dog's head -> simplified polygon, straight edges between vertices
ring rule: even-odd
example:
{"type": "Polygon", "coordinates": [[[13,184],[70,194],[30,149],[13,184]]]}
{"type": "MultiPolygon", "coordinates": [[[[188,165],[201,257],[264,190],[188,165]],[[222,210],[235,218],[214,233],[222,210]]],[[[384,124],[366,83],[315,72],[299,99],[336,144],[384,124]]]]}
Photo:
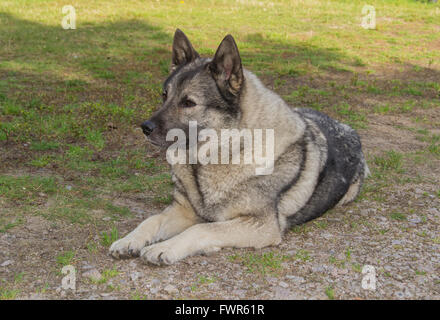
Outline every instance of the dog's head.
{"type": "Polygon", "coordinates": [[[177,128],[184,130],[188,137],[188,129],[189,121],[196,121],[199,128],[211,128],[215,130],[236,127],[241,116],[239,104],[244,81],[243,71],[240,56],[236,43],[231,35],[226,36],[221,43],[212,59],[201,58],[183,32],[177,28],[174,36],[170,74],[163,84],[163,103],[160,109],[155,112],[150,119],[142,123],[141,127],[150,142],[161,147],[167,147],[173,141],[166,141],[167,131],[177,128]]]}

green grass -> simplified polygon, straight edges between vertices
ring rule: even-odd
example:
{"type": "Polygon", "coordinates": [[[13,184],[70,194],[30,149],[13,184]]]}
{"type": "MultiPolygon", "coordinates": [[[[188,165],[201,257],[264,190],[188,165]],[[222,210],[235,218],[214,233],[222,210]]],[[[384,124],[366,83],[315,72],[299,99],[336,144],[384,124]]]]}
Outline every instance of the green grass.
{"type": "MultiPolygon", "coordinates": [[[[92,279],[91,281],[92,283],[101,284],[105,284],[111,279],[117,277],[120,273],[116,268],[116,266],[115,266],[111,269],[107,269],[103,270],[102,274],[100,279],[92,279]]],[[[114,288],[109,288],[112,289],[114,288]]]]}
{"type": "Polygon", "coordinates": [[[394,212],[390,214],[390,218],[394,220],[401,221],[406,221],[407,219],[407,218],[406,214],[399,212],[394,212]]]}
{"type": "Polygon", "coordinates": [[[30,146],[30,150],[37,151],[57,150],[60,146],[60,144],[56,142],[50,141],[33,141],[30,146]]]}
{"type": "MultiPolygon", "coordinates": [[[[437,80],[440,71],[437,28],[440,5],[408,0],[385,1],[373,0],[368,3],[375,6],[378,16],[377,30],[363,30],[359,24],[364,1],[358,0],[314,1],[284,0],[269,2],[204,0],[145,2],[108,0],[104,6],[96,1],[77,0],[73,5],[77,8],[77,29],[67,31],[60,28],[62,1],[50,0],[43,5],[39,0],[10,0],[0,2],[0,149],[9,151],[0,155],[0,200],[5,202],[8,214],[0,217],[0,232],[8,231],[21,224],[27,215],[36,214],[51,220],[62,220],[77,224],[97,223],[102,216],[111,217],[110,223],[131,214],[130,209],[108,200],[114,197],[147,197],[148,205],[162,207],[171,202],[173,185],[165,162],[148,155],[136,128],[140,122],[148,118],[161,103],[161,83],[167,75],[171,57],[171,44],[175,27],[183,29],[202,56],[212,56],[222,38],[228,33],[233,34],[240,50],[244,66],[253,71],[278,92],[293,106],[313,108],[327,113],[359,130],[370,129],[372,115],[405,115],[424,123],[433,121],[430,117],[420,113],[438,108],[440,86],[437,80]]],[[[405,175],[406,156],[391,150],[372,159],[373,177],[367,181],[363,194],[381,201],[385,198],[382,190],[405,175]]],[[[437,135],[419,133],[427,144],[422,154],[440,158],[440,143],[437,135]]],[[[302,226],[292,230],[302,235],[310,231],[310,226],[302,226]]],[[[318,221],[314,226],[324,229],[328,226],[325,221],[318,221]]]]}
{"type": "Polygon", "coordinates": [[[202,276],[199,277],[199,283],[202,284],[208,284],[216,282],[218,280],[214,277],[207,277],[202,275],[202,276]]]}
{"type": "Polygon", "coordinates": [[[0,286],[0,300],[15,300],[20,292],[20,290],[16,289],[12,289],[4,288],[0,286]]]}
{"type": "Polygon", "coordinates": [[[329,300],[334,300],[335,298],[334,288],[331,286],[330,286],[325,289],[325,293],[327,296],[329,300]]]}
{"type": "Polygon", "coordinates": [[[339,115],[340,115],[345,122],[350,125],[354,128],[357,129],[361,128],[365,128],[367,127],[367,123],[366,116],[359,111],[354,110],[348,103],[342,103],[344,104],[337,105],[333,107],[334,111],[339,115]]]}
{"type": "Polygon", "coordinates": [[[71,251],[68,251],[64,252],[56,257],[56,263],[62,267],[72,264],[74,260],[75,254],[75,252],[70,250],[71,251]]]}
{"type": "Polygon", "coordinates": [[[255,254],[250,253],[242,255],[235,255],[229,256],[229,260],[233,262],[238,262],[245,266],[248,273],[254,273],[263,275],[270,274],[275,275],[282,269],[281,263],[289,259],[289,256],[276,254],[272,252],[267,252],[269,253],[255,254]]]}
{"type": "Polygon", "coordinates": [[[3,197],[12,202],[18,202],[24,204],[32,204],[40,195],[42,193],[50,195],[56,193],[59,187],[55,178],[51,177],[29,176],[18,176],[0,175],[0,193],[3,197]]]}
{"type": "Polygon", "coordinates": [[[21,217],[17,217],[16,219],[10,222],[4,219],[5,218],[0,218],[0,233],[3,233],[14,227],[19,225],[23,223],[23,219],[21,217]]]}
{"type": "Polygon", "coordinates": [[[299,250],[298,250],[294,257],[299,260],[303,261],[304,262],[311,260],[311,258],[309,252],[306,250],[301,249],[299,250]]]}
{"type": "Polygon", "coordinates": [[[338,259],[332,255],[332,256],[329,257],[329,263],[333,264],[339,268],[345,268],[345,265],[346,261],[342,259],[338,259]]]}
{"type": "MultiPolygon", "coordinates": [[[[379,155],[373,156],[369,164],[371,175],[365,182],[360,195],[356,201],[361,201],[367,197],[372,200],[379,202],[383,202],[386,201],[386,195],[383,190],[395,184],[402,184],[414,182],[419,182],[420,177],[415,177],[407,174],[407,170],[405,168],[406,162],[408,162],[412,154],[404,154],[394,150],[390,150],[379,155]]],[[[416,159],[413,160],[415,163],[416,159]]]]}
{"type": "Polygon", "coordinates": [[[140,292],[137,291],[131,295],[130,299],[133,300],[145,300],[147,299],[146,295],[140,293],[140,292]]]}
{"type": "Polygon", "coordinates": [[[387,152],[382,156],[378,156],[374,157],[374,162],[378,169],[382,172],[395,171],[393,172],[401,173],[403,172],[402,165],[403,161],[402,163],[403,156],[402,154],[393,150],[387,152]]]}
{"type": "Polygon", "coordinates": [[[19,283],[23,281],[25,274],[25,272],[21,272],[14,275],[14,283],[19,283]]]}
{"type": "Polygon", "coordinates": [[[116,227],[113,227],[109,233],[103,232],[101,234],[101,243],[103,246],[108,247],[114,242],[119,239],[118,230],[117,231],[116,227]]]}

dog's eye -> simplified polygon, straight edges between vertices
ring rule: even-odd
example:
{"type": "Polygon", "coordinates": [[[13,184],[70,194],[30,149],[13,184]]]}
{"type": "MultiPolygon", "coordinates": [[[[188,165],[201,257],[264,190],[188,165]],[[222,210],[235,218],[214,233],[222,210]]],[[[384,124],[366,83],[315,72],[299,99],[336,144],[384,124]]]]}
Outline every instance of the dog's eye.
{"type": "Polygon", "coordinates": [[[167,91],[165,91],[167,90],[163,91],[162,95],[163,101],[166,101],[167,97],[167,91]]]}
{"type": "Polygon", "coordinates": [[[186,99],[182,102],[181,107],[186,108],[188,108],[196,106],[196,103],[194,101],[187,99],[186,99]]]}

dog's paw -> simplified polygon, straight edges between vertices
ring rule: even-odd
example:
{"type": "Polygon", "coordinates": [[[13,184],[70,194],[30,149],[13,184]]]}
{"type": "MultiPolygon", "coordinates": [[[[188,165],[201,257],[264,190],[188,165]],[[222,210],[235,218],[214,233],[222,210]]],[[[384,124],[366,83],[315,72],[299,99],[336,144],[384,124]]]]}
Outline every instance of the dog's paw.
{"type": "Polygon", "coordinates": [[[116,241],[110,246],[109,250],[109,254],[115,258],[119,259],[139,256],[141,249],[144,248],[147,243],[144,238],[143,240],[139,237],[128,236],[116,241]]]}
{"type": "Polygon", "coordinates": [[[140,257],[144,263],[151,263],[157,265],[169,265],[174,263],[181,259],[179,254],[177,254],[176,249],[166,241],[143,248],[140,253],[140,257]]]}

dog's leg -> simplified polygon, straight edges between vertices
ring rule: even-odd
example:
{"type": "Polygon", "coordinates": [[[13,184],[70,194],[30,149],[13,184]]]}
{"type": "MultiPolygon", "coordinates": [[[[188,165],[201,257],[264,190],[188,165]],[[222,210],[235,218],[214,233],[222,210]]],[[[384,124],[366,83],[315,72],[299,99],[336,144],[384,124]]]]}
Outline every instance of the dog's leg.
{"type": "Polygon", "coordinates": [[[171,264],[188,256],[200,253],[207,253],[217,251],[224,247],[252,247],[259,248],[271,245],[275,245],[281,243],[281,234],[274,214],[274,217],[264,219],[250,216],[246,217],[239,217],[232,220],[221,222],[205,223],[194,225],[178,235],[166,241],[146,247],[142,249],[140,255],[143,260],[154,264],[171,264]]]}
{"type": "Polygon", "coordinates": [[[130,233],[123,238],[113,243],[108,251],[114,258],[124,258],[138,256],[142,248],[157,241],[167,239],[183,231],[194,224],[201,222],[200,218],[196,216],[192,209],[189,209],[175,202],[160,214],[149,217],[130,233]]]}

